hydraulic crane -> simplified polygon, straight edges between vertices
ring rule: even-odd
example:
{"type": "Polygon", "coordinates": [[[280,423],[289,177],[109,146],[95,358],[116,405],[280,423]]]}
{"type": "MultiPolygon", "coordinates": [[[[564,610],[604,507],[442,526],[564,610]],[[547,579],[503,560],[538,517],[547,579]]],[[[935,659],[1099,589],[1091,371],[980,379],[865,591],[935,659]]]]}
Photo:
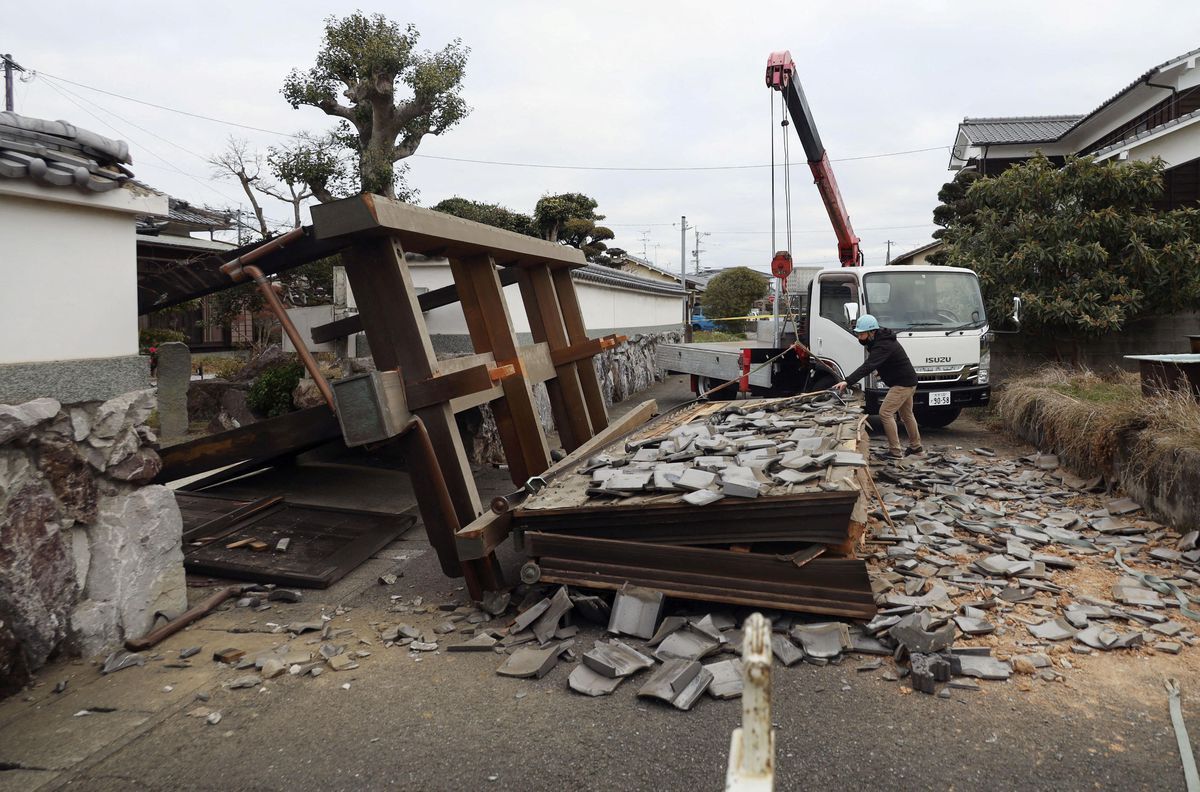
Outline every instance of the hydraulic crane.
{"type": "Polygon", "coordinates": [[[838,256],[843,267],[862,266],[862,257],[859,238],[854,231],[831,166],[801,85],[795,78],[795,66],[789,51],[776,51],[770,55],[766,70],[766,83],[769,88],[782,93],[786,107],[802,143],[813,177],[834,229],[838,242],[838,256]]]}

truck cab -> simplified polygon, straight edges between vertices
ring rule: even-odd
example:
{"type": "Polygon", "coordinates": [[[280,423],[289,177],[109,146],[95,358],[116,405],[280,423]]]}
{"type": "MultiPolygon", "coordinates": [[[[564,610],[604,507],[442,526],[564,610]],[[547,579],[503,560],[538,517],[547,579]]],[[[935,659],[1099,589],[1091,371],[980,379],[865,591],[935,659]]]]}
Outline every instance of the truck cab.
{"type": "MultiPolygon", "coordinates": [[[[822,270],[812,279],[807,327],[800,328],[812,353],[845,376],[865,361],[865,350],[850,329],[850,319],[866,312],[876,317],[881,326],[894,330],[917,373],[918,383],[913,410],[922,426],[943,427],[954,421],[964,407],[982,406],[990,403],[990,330],[976,274],[968,269],[923,265],[905,266],[845,267],[822,270]]],[[[888,387],[872,372],[860,384],[864,389],[868,413],[877,413],[888,387]]]]}

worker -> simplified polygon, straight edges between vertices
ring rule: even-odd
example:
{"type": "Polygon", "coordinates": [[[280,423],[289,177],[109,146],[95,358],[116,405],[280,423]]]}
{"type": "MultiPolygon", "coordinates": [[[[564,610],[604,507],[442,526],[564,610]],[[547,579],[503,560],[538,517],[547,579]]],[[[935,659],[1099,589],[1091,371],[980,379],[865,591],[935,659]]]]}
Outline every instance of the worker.
{"type": "Polygon", "coordinates": [[[875,371],[889,388],[878,411],[888,443],[888,450],[883,457],[887,459],[901,459],[910,454],[923,454],[923,447],[913,409],[913,403],[917,382],[916,373],[905,351],[892,330],[881,327],[875,316],[864,314],[858,318],[853,330],[860,344],[868,348],[865,362],[832,388],[841,394],[851,383],[856,383],[869,372],[875,371]],[[909,443],[908,450],[901,449],[896,419],[897,412],[905,427],[909,443]]]}

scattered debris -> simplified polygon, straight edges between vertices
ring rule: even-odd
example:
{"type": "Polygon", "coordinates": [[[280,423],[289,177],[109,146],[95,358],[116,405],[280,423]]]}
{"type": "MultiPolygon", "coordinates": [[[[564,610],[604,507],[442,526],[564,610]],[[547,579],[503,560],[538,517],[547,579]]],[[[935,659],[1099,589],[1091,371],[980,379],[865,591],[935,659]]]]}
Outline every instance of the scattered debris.
{"type": "Polygon", "coordinates": [[[133,666],[145,666],[145,658],[143,654],[128,652],[123,650],[119,650],[110,654],[105,660],[101,669],[101,674],[107,675],[133,666]]]}

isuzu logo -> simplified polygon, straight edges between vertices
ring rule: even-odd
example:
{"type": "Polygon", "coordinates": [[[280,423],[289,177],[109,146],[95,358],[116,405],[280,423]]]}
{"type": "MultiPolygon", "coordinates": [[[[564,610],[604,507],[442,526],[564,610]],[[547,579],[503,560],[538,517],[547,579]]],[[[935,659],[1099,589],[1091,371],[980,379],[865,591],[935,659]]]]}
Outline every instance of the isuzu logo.
{"type": "Polygon", "coordinates": [[[925,360],[926,363],[947,363],[951,362],[951,358],[948,356],[942,356],[938,357],[927,357],[925,360]]]}

